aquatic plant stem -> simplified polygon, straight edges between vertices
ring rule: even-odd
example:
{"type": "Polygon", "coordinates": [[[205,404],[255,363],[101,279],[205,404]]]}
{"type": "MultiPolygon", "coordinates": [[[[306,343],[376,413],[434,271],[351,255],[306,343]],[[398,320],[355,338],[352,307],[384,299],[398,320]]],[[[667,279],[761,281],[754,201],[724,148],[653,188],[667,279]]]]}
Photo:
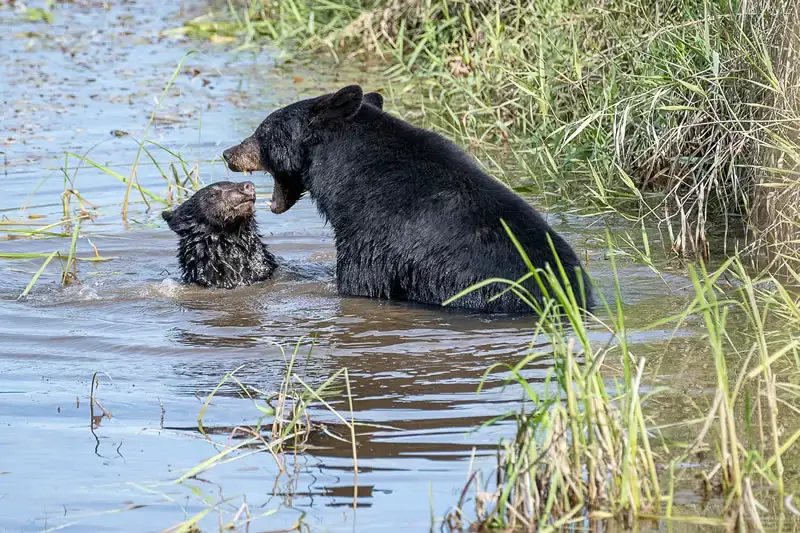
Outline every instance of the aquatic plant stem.
{"type": "Polygon", "coordinates": [[[154,107],[142,136],[142,141],[139,142],[139,148],[135,157],[128,180],[122,207],[122,215],[124,219],[127,216],[130,192],[137,177],[138,163],[144,148],[144,142],[155,118],[158,109],[162,103],[178,75],[186,59],[196,52],[192,50],[187,52],[181,59],[164,89],[159,99],[157,99],[154,107]]]}

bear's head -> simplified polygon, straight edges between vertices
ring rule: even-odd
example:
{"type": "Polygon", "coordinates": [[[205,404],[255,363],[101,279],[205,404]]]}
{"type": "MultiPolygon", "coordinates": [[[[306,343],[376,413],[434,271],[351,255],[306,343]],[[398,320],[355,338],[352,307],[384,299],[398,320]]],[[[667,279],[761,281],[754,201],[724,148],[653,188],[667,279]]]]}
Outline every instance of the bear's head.
{"type": "Polygon", "coordinates": [[[173,210],[166,210],[162,212],[162,217],[168,224],[171,230],[181,236],[200,231],[205,231],[211,233],[228,232],[254,220],[255,214],[255,203],[256,197],[254,184],[249,181],[238,183],[224,181],[211,184],[199,190],[187,200],[173,210]]]}
{"type": "Polygon", "coordinates": [[[365,94],[359,85],[349,85],[336,92],[310,99],[302,100],[273,112],[262,122],[254,133],[239,144],[224,151],[223,157],[229,169],[235,172],[267,171],[274,179],[274,190],[270,208],[276,214],[283,213],[292,207],[305,191],[301,175],[308,165],[307,149],[315,140],[315,135],[323,125],[327,126],[352,119],[365,103],[383,109],[383,97],[375,92],[365,94]]]}

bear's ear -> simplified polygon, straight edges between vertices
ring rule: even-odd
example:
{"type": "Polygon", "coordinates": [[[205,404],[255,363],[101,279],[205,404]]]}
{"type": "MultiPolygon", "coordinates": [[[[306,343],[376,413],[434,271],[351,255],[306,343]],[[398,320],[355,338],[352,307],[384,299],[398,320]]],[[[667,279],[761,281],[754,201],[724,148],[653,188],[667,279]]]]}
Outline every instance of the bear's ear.
{"type": "Polygon", "coordinates": [[[326,120],[347,119],[351,118],[357,113],[361,106],[363,99],[363,89],[358,85],[350,85],[341,89],[336,93],[327,95],[319,100],[314,106],[312,111],[314,118],[326,120]]]}
{"type": "Polygon", "coordinates": [[[363,101],[372,105],[382,110],[384,101],[383,96],[376,92],[370,92],[363,95],[363,101]]]}

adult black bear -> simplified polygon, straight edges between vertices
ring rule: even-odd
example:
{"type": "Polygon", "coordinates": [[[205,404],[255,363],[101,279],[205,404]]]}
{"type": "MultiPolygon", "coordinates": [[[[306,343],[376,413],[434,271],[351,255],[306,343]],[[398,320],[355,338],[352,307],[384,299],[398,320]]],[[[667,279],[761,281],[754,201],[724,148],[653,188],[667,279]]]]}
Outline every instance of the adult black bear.
{"type": "Polygon", "coordinates": [[[162,217],[179,237],[178,258],[183,281],[204,286],[230,289],[242,285],[248,285],[270,278],[277,266],[275,258],[259,238],[255,216],[255,187],[251,181],[241,183],[225,182],[214,183],[201,189],[174,210],[162,211],[162,217]]]}
{"type": "MultiPolygon", "coordinates": [[[[470,156],[439,134],[415,127],[381,110],[384,99],[376,93],[363,94],[361,87],[352,84],[334,93],[300,101],[275,111],[264,120],[252,136],[222,154],[231,171],[268,171],[275,181],[271,210],[279,214],[291,208],[307,190],[322,216],[333,225],[337,254],[337,285],[340,295],[386,298],[438,304],[470,286],[490,278],[518,279],[529,271],[501,223],[502,218],[523,247],[535,268],[550,265],[558,271],[547,236],[549,235],[577,298],[587,310],[593,305],[587,278],[574,251],[529,204],[500,182],[486,174],[470,156]]],[[[452,305],[487,312],[531,312],[531,308],[510,291],[491,302],[489,298],[508,288],[498,282],[461,298],[452,305]]],[[[531,277],[522,284],[540,302],[543,293],[531,277]]]]}

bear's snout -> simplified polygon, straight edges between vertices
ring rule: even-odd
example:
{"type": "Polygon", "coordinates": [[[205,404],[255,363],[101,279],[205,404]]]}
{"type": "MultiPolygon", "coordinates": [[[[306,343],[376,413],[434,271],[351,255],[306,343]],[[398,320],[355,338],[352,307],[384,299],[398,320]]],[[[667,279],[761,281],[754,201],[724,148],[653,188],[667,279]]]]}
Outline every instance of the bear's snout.
{"type": "Polygon", "coordinates": [[[243,172],[262,171],[266,170],[261,163],[259,146],[255,138],[252,136],[246,139],[239,144],[224,150],[222,156],[229,169],[234,172],[243,172]]]}

